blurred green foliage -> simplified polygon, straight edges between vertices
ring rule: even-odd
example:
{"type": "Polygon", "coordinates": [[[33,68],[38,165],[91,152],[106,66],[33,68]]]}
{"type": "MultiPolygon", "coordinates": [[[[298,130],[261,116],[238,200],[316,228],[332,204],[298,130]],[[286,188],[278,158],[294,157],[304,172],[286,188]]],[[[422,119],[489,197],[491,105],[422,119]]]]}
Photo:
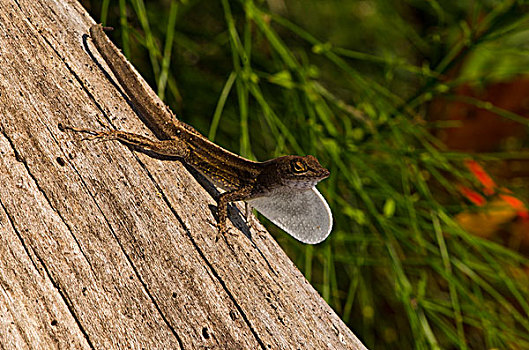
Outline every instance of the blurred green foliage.
{"type": "MultiPolygon", "coordinates": [[[[529,296],[526,258],[495,243],[467,234],[453,219],[454,214],[467,209],[455,183],[473,184],[461,162],[467,155],[449,151],[429,133],[436,125],[428,120],[428,102],[439,95],[449,96],[462,83],[481,84],[528,72],[529,7],[522,1],[471,0],[453,1],[408,1],[363,0],[359,1],[229,0],[83,1],[97,20],[117,28],[112,37],[178,116],[221,145],[244,156],[260,160],[286,154],[314,154],[331,172],[331,177],[318,186],[333,208],[335,228],[327,242],[314,247],[300,244],[270,225],[270,230],[315,287],[369,349],[529,348],[529,296]]],[[[529,124],[522,117],[497,110],[498,114],[518,120],[521,128],[529,124]]],[[[509,153],[487,154],[489,160],[510,158],[509,153]]],[[[494,109],[493,105],[481,104],[485,108],[494,109]]]]}

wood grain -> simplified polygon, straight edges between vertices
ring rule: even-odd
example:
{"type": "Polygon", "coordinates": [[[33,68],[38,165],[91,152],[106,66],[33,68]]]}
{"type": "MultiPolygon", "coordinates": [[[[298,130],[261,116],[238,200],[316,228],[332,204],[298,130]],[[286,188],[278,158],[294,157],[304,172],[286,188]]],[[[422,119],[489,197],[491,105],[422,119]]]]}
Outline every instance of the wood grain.
{"type": "Polygon", "coordinates": [[[202,185],[178,162],[150,158],[115,142],[80,141],[80,135],[63,132],[57,127],[59,123],[98,129],[107,124],[119,129],[150,135],[115,85],[110,83],[103,70],[108,70],[87,36],[88,29],[94,22],[76,1],[25,0],[13,1],[0,0],[0,347],[8,349],[41,348],[129,348],[306,349],[364,349],[359,341],[305,279],[267,232],[258,224],[248,232],[237,208],[231,210],[232,221],[249,233],[249,237],[230,223],[230,234],[217,238],[214,211],[216,203],[210,194],[215,192],[211,187],[202,185]]]}

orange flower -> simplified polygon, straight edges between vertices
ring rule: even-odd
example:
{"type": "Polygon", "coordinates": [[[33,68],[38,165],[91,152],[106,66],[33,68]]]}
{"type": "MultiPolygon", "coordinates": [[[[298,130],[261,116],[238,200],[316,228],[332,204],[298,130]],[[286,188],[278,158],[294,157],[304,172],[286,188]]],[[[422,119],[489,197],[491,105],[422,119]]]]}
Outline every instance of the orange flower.
{"type": "Polygon", "coordinates": [[[467,187],[460,185],[459,184],[458,188],[461,193],[470,201],[476,205],[478,206],[482,206],[486,204],[486,199],[478,193],[467,187]]]}
{"type": "Polygon", "coordinates": [[[517,216],[525,220],[529,219],[529,211],[523,202],[517,198],[511,195],[505,194],[500,194],[499,197],[514,209],[517,211],[517,216]]]}
{"type": "Polygon", "coordinates": [[[464,161],[467,167],[474,175],[480,182],[484,188],[483,192],[487,195],[490,195],[494,193],[494,189],[496,185],[494,181],[482,167],[474,160],[469,159],[464,161]]]}

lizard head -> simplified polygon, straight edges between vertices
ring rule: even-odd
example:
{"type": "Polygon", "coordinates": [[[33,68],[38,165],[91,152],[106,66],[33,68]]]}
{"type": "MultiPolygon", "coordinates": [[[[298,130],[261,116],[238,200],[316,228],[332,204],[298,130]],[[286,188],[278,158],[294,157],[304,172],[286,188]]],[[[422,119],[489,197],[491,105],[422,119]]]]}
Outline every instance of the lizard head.
{"type": "Polygon", "coordinates": [[[277,170],[284,186],[287,186],[292,188],[307,189],[314,187],[318,182],[328,177],[330,173],[326,168],[322,167],[316,158],[310,154],[306,156],[285,156],[276,159],[277,163],[277,170]]]}

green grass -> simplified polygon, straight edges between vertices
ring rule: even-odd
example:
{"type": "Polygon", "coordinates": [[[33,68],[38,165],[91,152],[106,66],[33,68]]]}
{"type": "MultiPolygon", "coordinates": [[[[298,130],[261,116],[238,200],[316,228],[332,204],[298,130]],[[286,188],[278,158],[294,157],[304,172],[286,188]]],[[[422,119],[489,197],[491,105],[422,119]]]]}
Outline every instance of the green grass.
{"type": "MultiPolygon", "coordinates": [[[[427,106],[437,96],[462,100],[453,90],[464,83],[482,84],[528,72],[528,7],[515,1],[469,1],[447,2],[410,0],[406,2],[368,1],[269,1],[277,6],[285,3],[289,11],[267,8],[265,1],[162,1],[122,0],[118,2],[90,1],[94,16],[119,29],[114,38],[159,94],[181,118],[223,146],[246,157],[262,160],[285,154],[314,154],[333,175],[318,186],[331,205],[336,223],[332,234],[326,242],[315,247],[300,244],[270,225],[275,237],[319,292],[370,349],[420,348],[529,348],[529,293],[527,279],[522,269],[527,268],[528,260],[514,251],[464,232],[453,219],[453,215],[468,208],[454,186],[473,182],[461,162],[467,155],[448,150],[429,133],[438,125],[428,121],[427,106]],[[447,73],[460,64],[458,75],[448,77],[447,73]]],[[[463,101],[528,126],[528,119],[473,97],[463,101]]],[[[515,152],[487,153],[473,157],[490,161],[529,156],[529,152],[520,149],[515,152]]]]}

